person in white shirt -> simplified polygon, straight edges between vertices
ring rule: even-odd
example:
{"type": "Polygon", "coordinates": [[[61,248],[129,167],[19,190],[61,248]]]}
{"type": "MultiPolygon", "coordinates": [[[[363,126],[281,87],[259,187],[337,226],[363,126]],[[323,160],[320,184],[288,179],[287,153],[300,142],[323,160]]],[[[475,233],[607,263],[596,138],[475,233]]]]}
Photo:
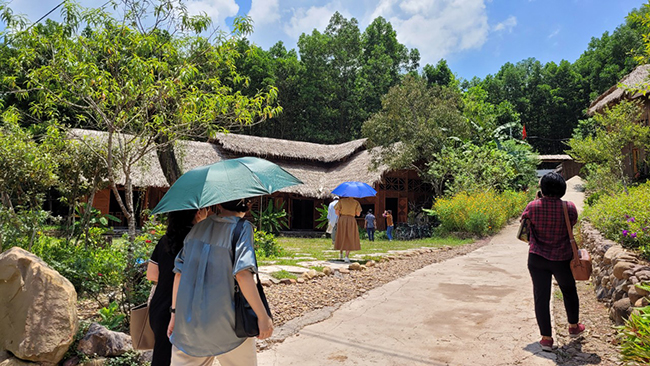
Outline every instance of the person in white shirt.
{"type": "Polygon", "coordinates": [[[334,195],[334,200],[329,204],[328,209],[328,213],[327,217],[328,221],[328,227],[326,232],[331,234],[332,242],[334,246],[337,228],[338,216],[334,207],[338,202],[339,197],[334,195]]]}

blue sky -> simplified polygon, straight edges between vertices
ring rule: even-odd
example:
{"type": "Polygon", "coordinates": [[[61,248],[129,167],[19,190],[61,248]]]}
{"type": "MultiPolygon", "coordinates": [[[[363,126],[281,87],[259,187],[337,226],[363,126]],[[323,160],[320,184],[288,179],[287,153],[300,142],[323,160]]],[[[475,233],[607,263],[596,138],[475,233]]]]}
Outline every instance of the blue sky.
{"type": "MultiPolygon", "coordinates": [[[[213,18],[215,24],[225,28],[233,16],[247,14],[253,18],[256,28],[250,40],[266,50],[281,39],[288,48],[295,48],[298,37],[303,33],[311,33],[313,29],[324,30],[332,14],[337,10],[347,18],[353,17],[358,20],[362,31],[377,15],[386,18],[397,31],[398,40],[410,48],[417,48],[422,55],[421,65],[435,64],[442,58],[447,60],[452,71],[460,77],[470,79],[475,76],[482,78],[497,71],[506,62],[514,63],[532,57],[544,62],[567,60],[573,62],[585,51],[591,37],[600,37],[606,31],[611,32],[625,21],[625,17],[632,9],[641,7],[648,0],[380,0],[192,0],[187,2],[190,12],[205,12],[213,18]]],[[[13,0],[10,5],[15,12],[25,14],[33,22],[59,4],[60,0],[13,0]]],[[[83,5],[89,7],[103,5],[105,0],[78,0],[83,5]]],[[[58,20],[58,11],[49,16],[58,20]]]]}

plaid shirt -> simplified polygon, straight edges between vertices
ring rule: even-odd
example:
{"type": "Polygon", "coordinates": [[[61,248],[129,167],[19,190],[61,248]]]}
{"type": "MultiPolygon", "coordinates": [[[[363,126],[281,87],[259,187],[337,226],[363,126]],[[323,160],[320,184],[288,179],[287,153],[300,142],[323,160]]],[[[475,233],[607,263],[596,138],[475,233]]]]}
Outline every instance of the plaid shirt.
{"type": "MultiPolygon", "coordinates": [[[[551,261],[562,261],[572,259],[573,254],[568,232],[565,221],[561,199],[552,197],[544,197],[530,202],[522,214],[522,219],[526,218],[530,219],[531,225],[531,236],[529,240],[530,249],[529,253],[537,254],[551,261]]],[[[566,201],[570,223],[572,227],[577,221],[578,214],[575,206],[572,202],[566,201]]]]}

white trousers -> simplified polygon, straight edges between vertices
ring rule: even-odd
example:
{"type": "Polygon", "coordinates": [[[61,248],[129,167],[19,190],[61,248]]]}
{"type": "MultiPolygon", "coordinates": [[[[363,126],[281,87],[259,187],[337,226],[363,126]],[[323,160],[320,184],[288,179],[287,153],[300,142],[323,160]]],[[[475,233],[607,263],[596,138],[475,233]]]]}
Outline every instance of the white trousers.
{"type": "Polygon", "coordinates": [[[256,347],[255,338],[248,338],[246,341],[236,348],[226,353],[216,356],[200,357],[196,357],[188,355],[175,346],[172,346],[171,366],[213,366],[215,359],[219,362],[214,365],[229,366],[257,366],[256,347]]]}

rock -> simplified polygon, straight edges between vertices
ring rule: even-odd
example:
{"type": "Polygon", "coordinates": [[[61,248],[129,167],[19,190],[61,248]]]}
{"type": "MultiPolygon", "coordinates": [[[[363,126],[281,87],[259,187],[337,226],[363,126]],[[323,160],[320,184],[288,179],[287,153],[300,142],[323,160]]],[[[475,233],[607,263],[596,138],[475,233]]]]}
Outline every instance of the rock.
{"type": "Polygon", "coordinates": [[[616,245],[609,248],[605,253],[603,257],[603,263],[606,264],[611,264],[616,257],[623,253],[625,253],[624,249],[620,246],[616,245]]]}
{"type": "MultiPolygon", "coordinates": [[[[292,283],[291,279],[287,278],[285,278],[280,280],[280,283],[287,285],[293,284],[292,283]]],[[[295,283],[295,280],[294,281],[295,283]]]]}
{"type": "Polygon", "coordinates": [[[344,274],[349,274],[350,272],[350,270],[346,268],[340,268],[338,269],[339,273],[344,274]]]}
{"type": "Polygon", "coordinates": [[[368,267],[374,267],[376,264],[377,263],[373,260],[370,260],[364,264],[368,267]]]}
{"type": "Polygon", "coordinates": [[[644,307],[650,304],[650,302],[647,297],[643,297],[639,299],[634,303],[634,307],[639,308],[644,307]]]}
{"type": "Polygon", "coordinates": [[[80,364],[79,366],[103,366],[107,363],[108,359],[104,358],[95,358],[97,359],[92,359],[86,362],[80,364]]]}
{"type": "Polygon", "coordinates": [[[146,362],[151,363],[152,358],[153,354],[153,350],[147,350],[145,351],[139,351],[138,360],[142,363],[146,362]]]}
{"type": "Polygon", "coordinates": [[[614,302],[610,310],[610,317],[617,325],[621,325],[625,322],[623,321],[628,318],[631,312],[632,308],[629,298],[624,298],[614,302]]]}
{"type": "Polygon", "coordinates": [[[37,364],[35,363],[24,361],[13,356],[7,352],[3,350],[0,350],[0,366],[36,366],[37,364]]]}
{"type": "Polygon", "coordinates": [[[355,263],[352,263],[347,267],[351,270],[361,270],[361,265],[357,262],[353,262],[355,263]]]}
{"type": "Polygon", "coordinates": [[[650,271],[642,270],[644,271],[637,271],[635,275],[639,280],[646,281],[650,280],[650,271]]]}
{"type": "Polygon", "coordinates": [[[77,356],[74,357],[69,359],[68,359],[63,362],[63,366],[77,366],[80,362],[80,358],[77,356]]]}
{"type": "Polygon", "coordinates": [[[614,267],[613,274],[615,278],[620,279],[624,279],[623,273],[628,270],[632,268],[634,265],[633,263],[625,261],[621,261],[617,263],[616,263],[614,267]]]}
{"type": "Polygon", "coordinates": [[[262,279],[261,282],[262,286],[266,287],[270,287],[272,284],[271,280],[269,279],[262,279]]]}
{"type": "Polygon", "coordinates": [[[332,274],[332,268],[328,266],[327,266],[323,268],[323,273],[328,276],[332,274]]]}
{"type": "Polygon", "coordinates": [[[271,281],[271,283],[276,284],[276,285],[281,283],[281,281],[273,277],[269,278],[269,281],[271,281]]]}
{"type": "Polygon", "coordinates": [[[78,328],[77,309],[77,294],[72,284],[38,257],[18,247],[13,247],[0,255],[0,345],[20,360],[57,364],[61,360],[73,341],[78,328]]]}
{"type": "Polygon", "coordinates": [[[646,296],[650,295],[650,292],[646,290],[635,286],[636,288],[636,292],[641,296],[646,296]]]}
{"type": "Polygon", "coordinates": [[[89,328],[87,334],[78,342],[77,350],[88,356],[96,355],[104,357],[113,357],[122,355],[128,351],[133,350],[130,336],[124,333],[111,331],[97,323],[92,323],[89,328]]]}
{"type": "Polygon", "coordinates": [[[317,271],[313,269],[311,269],[305,273],[309,276],[309,279],[311,279],[317,276],[317,271]]]}
{"type": "Polygon", "coordinates": [[[638,293],[637,288],[636,286],[630,286],[627,293],[631,304],[635,304],[637,301],[638,300],[643,297],[643,296],[638,293]]]}
{"type": "Polygon", "coordinates": [[[305,279],[303,278],[300,278],[296,279],[296,282],[301,284],[304,283],[305,283],[305,279]]]}

